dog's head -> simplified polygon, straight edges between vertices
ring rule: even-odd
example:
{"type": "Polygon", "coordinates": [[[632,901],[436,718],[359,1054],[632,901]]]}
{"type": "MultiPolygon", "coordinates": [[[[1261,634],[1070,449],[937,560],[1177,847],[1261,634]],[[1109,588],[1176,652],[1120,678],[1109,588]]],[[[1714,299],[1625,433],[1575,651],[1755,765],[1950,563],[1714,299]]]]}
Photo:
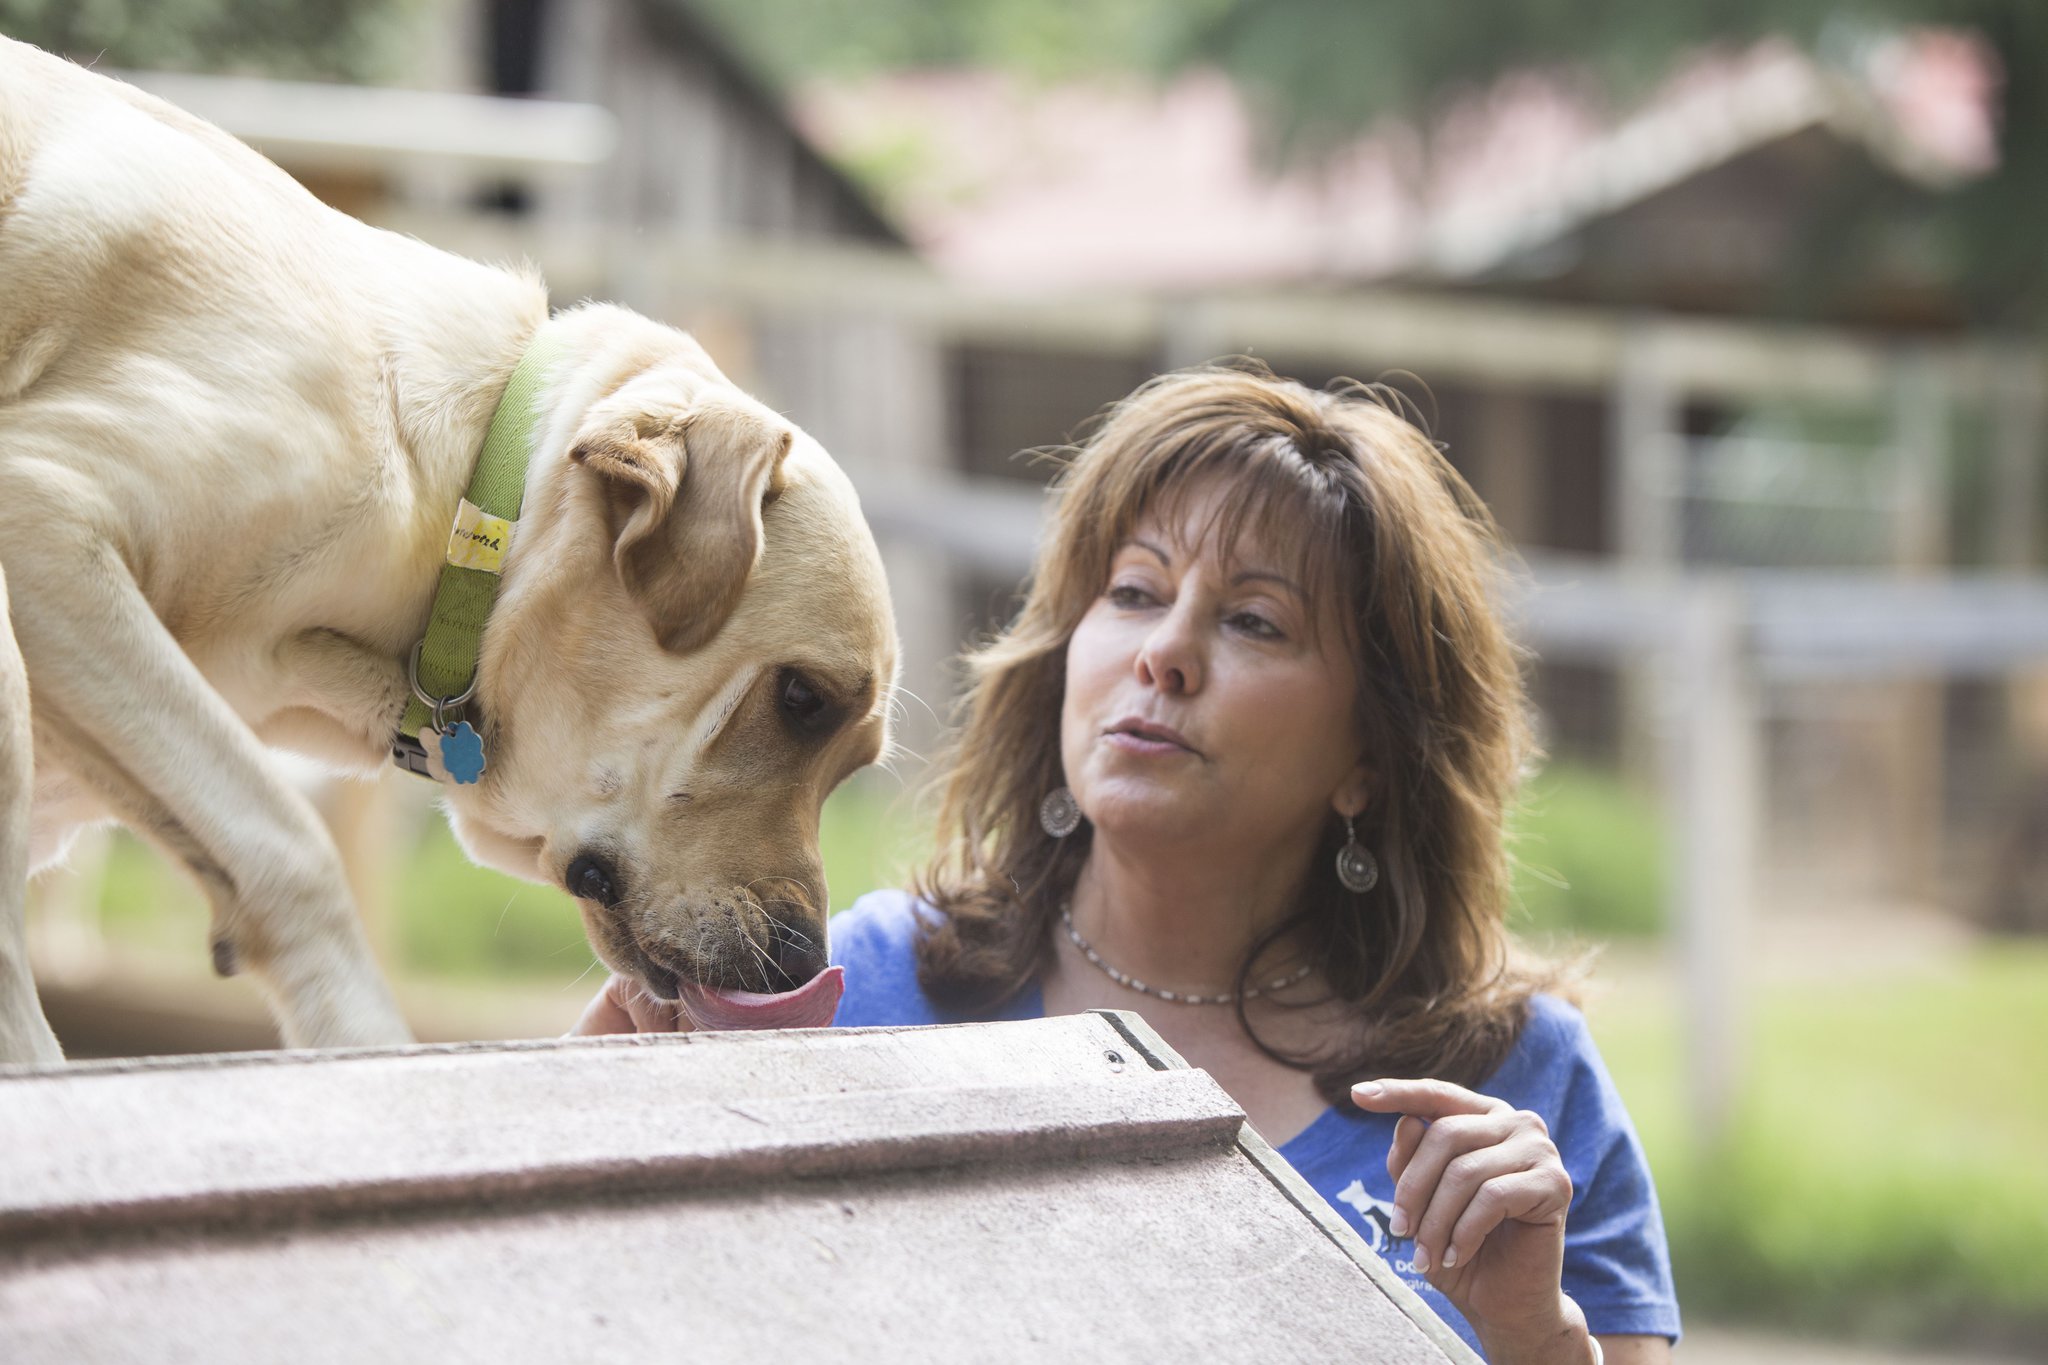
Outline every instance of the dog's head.
{"type": "Polygon", "coordinates": [[[685,336],[660,328],[673,344],[590,365],[558,389],[535,459],[540,460],[485,643],[479,693],[491,763],[479,785],[449,789],[452,821],[471,856],[576,895],[597,955],[666,999],[696,990],[787,993],[825,968],[827,893],[818,847],[820,806],[837,783],[885,752],[897,643],[880,559],[850,483],[817,443],[732,386],[685,336]]]}

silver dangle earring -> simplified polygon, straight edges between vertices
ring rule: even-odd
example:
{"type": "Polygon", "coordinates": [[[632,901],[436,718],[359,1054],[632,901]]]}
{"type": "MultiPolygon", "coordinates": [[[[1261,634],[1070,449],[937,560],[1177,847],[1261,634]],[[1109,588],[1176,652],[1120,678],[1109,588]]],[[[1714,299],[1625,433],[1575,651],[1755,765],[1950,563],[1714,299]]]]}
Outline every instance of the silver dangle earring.
{"type": "Polygon", "coordinates": [[[1070,788],[1061,784],[1044,798],[1039,808],[1039,820],[1044,832],[1056,839],[1064,839],[1073,833],[1081,823],[1082,813],[1070,788]]]}
{"type": "Polygon", "coordinates": [[[1373,889],[1379,878],[1379,864],[1371,850],[1358,842],[1353,817],[1345,816],[1346,840],[1336,855],[1335,863],[1338,879],[1347,890],[1357,894],[1363,894],[1373,889]]]}

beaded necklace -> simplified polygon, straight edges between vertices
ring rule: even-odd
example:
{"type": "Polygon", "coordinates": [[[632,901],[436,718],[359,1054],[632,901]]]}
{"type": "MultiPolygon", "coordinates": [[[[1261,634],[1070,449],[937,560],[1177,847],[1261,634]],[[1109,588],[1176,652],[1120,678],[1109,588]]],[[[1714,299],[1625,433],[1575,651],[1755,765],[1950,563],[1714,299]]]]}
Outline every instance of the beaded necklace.
{"type": "MultiPolygon", "coordinates": [[[[1062,905],[1060,913],[1065,933],[1074,946],[1085,958],[1114,982],[1129,989],[1169,1002],[1196,1005],[1225,1005],[1234,1003],[1239,997],[1236,993],[1205,995],[1169,990],[1152,986],[1125,973],[1105,961],[1074,926],[1069,907],[1062,905]]],[[[1292,986],[1306,979],[1314,967],[1312,963],[1303,965],[1291,974],[1247,990],[1242,995],[1248,1000],[1292,986]]]]}

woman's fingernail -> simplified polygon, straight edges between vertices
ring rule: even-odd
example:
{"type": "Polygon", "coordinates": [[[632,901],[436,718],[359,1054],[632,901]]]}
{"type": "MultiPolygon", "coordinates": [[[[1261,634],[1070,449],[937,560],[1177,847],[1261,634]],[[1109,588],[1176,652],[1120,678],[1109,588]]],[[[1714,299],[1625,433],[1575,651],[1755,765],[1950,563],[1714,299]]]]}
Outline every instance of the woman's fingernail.
{"type": "Polygon", "coordinates": [[[1456,1248],[1453,1246],[1446,1249],[1442,1261],[1442,1267],[1447,1270],[1455,1267],[1458,1259],[1456,1248]]]}
{"type": "Polygon", "coordinates": [[[1418,1272],[1427,1273],[1430,1268],[1430,1258],[1426,1248],[1418,1244],[1414,1250],[1413,1261],[1418,1272]]]}
{"type": "Polygon", "coordinates": [[[1376,1082],[1367,1082],[1358,1084],[1353,1087],[1354,1096],[1365,1099],[1378,1099],[1384,1092],[1384,1087],[1376,1082]]]}
{"type": "Polygon", "coordinates": [[[1393,1210],[1389,1219],[1389,1230],[1391,1235],[1396,1238],[1406,1238],[1409,1233],[1409,1222],[1405,1211],[1397,1206],[1393,1210]]]}

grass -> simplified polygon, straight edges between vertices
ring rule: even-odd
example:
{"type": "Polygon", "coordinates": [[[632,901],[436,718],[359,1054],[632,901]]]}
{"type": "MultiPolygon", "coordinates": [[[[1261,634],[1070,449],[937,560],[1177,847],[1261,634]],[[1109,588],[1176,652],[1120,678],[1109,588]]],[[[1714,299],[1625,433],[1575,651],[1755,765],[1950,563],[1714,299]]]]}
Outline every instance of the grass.
{"type": "Polygon", "coordinates": [[[2012,1350],[2048,1338],[2048,1079],[2039,1048],[2048,1031],[2048,945],[2033,942],[1986,945],[1958,962],[1911,976],[1764,986],[1756,994],[1743,1099],[1724,1142],[1708,1145],[1691,1134],[1683,1107],[1678,1019],[1668,991],[1621,991],[1593,1009],[1593,1028],[1643,1137],[1661,1191],[1682,1301],[1695,1318],[1768,1323],[1822,1334],[1892,1341],[1965,1342],[2012,1350]]]}

